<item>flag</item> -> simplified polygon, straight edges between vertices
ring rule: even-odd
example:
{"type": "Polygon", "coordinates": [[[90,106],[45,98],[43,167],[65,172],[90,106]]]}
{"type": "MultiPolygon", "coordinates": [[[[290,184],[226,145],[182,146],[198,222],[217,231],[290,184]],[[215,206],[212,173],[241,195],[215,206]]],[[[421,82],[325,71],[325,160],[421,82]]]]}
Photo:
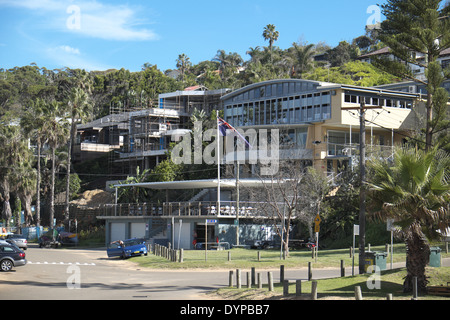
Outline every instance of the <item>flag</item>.
{"type": "Polygon", "coordinates": [[[229,130],[235,134],[250,148],[252,148],[252,147],[248,141],[232,126],[228,123],[219,117],[218,116],[217,120],[219,131],[222,136],[226,136],[227,134],[227,130],[229,130]]]}

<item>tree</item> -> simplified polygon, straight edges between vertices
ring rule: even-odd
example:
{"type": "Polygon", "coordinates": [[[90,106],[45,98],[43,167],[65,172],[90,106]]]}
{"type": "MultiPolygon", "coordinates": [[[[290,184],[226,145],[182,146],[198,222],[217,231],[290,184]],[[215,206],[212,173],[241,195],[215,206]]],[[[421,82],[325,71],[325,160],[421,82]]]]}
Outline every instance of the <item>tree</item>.
{"type": "Polygon", "coordinates": [[[301,78],[304,73],[311,71],[314,65],[313,61],[313,57],[315,53],[314,46],[313,44],[305,45],[301,45],[293,42],[293,46],[289,49],[289,53],[293,61],[292,71],[292,75],[296,77],[301,78]]]}
{"type": "MultiPolygon", "coordinates": [[[[55,186],[56,164],[56,158],[55,153],[57,148],[65,143],[66,143],[69,131],[69,124],[67,120],[63,117],[64,113],[64,110],[62,110],[61,103],[54,101],[47,105],[46,127],[45,131],[51,151],[51,162],[52,166],[51,171],[50,200],[50,227],[53,228],[54,226],[53,220],[54,218],[54,204],[55,186]]],[[[69,189],[67,189],[66,193],[69,193],[69,189]]]]}
{"type": "Polygon", "coordinates": [[[36,141],[37,153],[37,157],[36,164],[37,162],[36,177],[36,225],[39,229],[40,223],[40,200],[41,178],[41,151],[42,145],[46,142],[45,131],[46,123],[45,104],[44,100],[37,98],[31,102],[29,107],[22,117],[20,123],[26,137],[28,137],[36,141]]]}
{"type": "Polygon", "coordinates": [[[271,55],[271,61],[272,59],[272,53],[273,45],[274,41],[277,41],[279,36],[279,32],[275,30],[276,26],[272,24],[268,24],[265,28],[264,26],[264,30],[262,35],[264,39],[269,41],[269,47],[271,55]]]}
{"type": "Polygon", "coordinates": [[[404,292],[411,292],[413,287],[413,278],[417,277],[419,291],[425,291],[427,283],[425,272],[425,268],[429,260],[430,246],[428,240],[438,239],[437,229],[443,230],[448,227],[450,220],[449,212],[450,192],[449,180],[450,156],[443,151],[434,149],[429,152],[412,149],[400,149],[395,154],[394,161],[392,165],[386,160],[372,162],[369,166],[371,174],[369,195],[371,203],[371,211],[375,217],[384,221],[388,219],[394,219],[395,223],[400,229],[399,234],[405,239],[407,248],[407,258],[406,262],[407,274],[403,284],[404,292]]]}
{"type": "Polygon", "coordinates": [[[87,94],[82,88],[78,87],[71,87],[68,103],[68,112],[71,123],[71,127],[69,133],[68,146],[67,165],[66,188],[65,211],[64,209],[65,222],[68,222],[69,218],[69,206],[70,184],[71,160],[72,150],[73,144],[75,140],[76,134],[76,127],[77,123],[86,119],[91,115],[92,106],[89,101],[89,98],[87,94]]]}
{"type": "Polygon", "coordinates": [[[442,51],[450,48],[450,20],[448,16],[450,12],[450,6],[446,5],[441,10],[442,0],[387,0],[387,3],[381,6],[382,12],[387,19],[381,23],[381,29],[378,34],[378,39],[390,48],[390,51],[397,59],[380,58],[374,59],[374,63],[391,73],[423,84],[427,86],[425,145],[425,150],[430,150],[433,144],[433,134],[438,130],[439,116],[446,112],[446,105],[435,99],[437,81],[442,71],[436,61],[442,51]],[[426,80],[416,77],[413,72],[411,66],[420,67],[426,69],[426,80]]]}
{"type": "Polygon", "coordinates": [[[185,54],[184,53],[179,55],[176,61],[176,66],[181,73],[181,79],[184,83],[186,73],[189,71],[192,66],[192,64],[190,61],[189,57],[185,54]]]}

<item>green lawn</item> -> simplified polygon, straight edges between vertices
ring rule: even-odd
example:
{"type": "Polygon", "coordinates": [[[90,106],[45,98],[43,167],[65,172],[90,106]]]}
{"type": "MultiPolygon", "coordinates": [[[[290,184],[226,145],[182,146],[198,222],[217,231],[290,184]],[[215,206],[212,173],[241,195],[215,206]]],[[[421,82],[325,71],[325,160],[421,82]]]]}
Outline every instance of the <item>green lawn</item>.
{"type": "MultiPolygon", "coordinates": [[[[286,268],[297,268],[308,267],[308,262],[312,263],[313,268],[335,267],[339,269],[341,260],[344,260],[344,265],[349,268],[352,264],[352,259],[350,256],[350,249],[319,250],[317,260],[312,258],[311,250],[298,250],[290,251],[289,257],[285,259],[280,259],[280,250],[254,250],[238,248],[220,251],[210,250],[205,254],[205,250],[184,250],[184,263],[172,262],[164,258],[150,254],[146,257],[138,257],[130,259],[142,267],[155,268],[183,269],[184,268],[213,268],[228,269],[257,267],[260,269],[279,268],[280,265],[285,265],[286,268]],[[260,260],[258,260],[258,251],[260,255],[260,260]],[[229,253],[231,257],[230,262],[228,258],[229,253]]],[[[396,244],[394,247],[394,262],[404,262],[406,257],[404,244],[396,244]]],[[[372,247],[372,251],[384,251],[385,246],[372,247]]],[[[355,252],[355,266],[358,266],[358,251],[355,252]]],[[[390,256],[388,255],[386,262],[388,266],[390,262],[390,256]]]]}
{"type": "MultiPolygon", "coordinates": [[[[318,292],[318,299],[327,300],[331,299],[333,300],[346,299],[354,300],[355,286],[360,286],[362,294],[364,300],[369,300],[386,299],[387,294],[392,294],[394,300],[408,300],[412,298],[411,294],[403,294],[402,289],[403,278],[406,276],[406,268],[382,271],[379,278],[380,282],[379,288],[373,287],[375,279],[373,274],[350,276],[338,278],[324,279],[317,280],[318,292]]],[[[290,284],[288,296],[283,296],[283,288],[281,284],[275,283],[273,292],[269,292],[267,284],[263,284],[263,289],[248,289],[224,288],[210,293],[210,296],[221,299],[245,300],[264,299],[310,299],[311,291],[311,281],[302,281],[302,295],[296,298],[295,291],[295,283],[290,284]]],[[[440,268],[427,268],[427,275],[429,276],[430,286],[434,286],[445,285],[450,278],[450,267],[442,267],[440,268]]],[[[429,295],[419,295],[419,300],[450,300],[450,297],[446,297],[429,295]]]]}
{"type": "MultiPolygon", "coordinates": [[[[304,250],[292,251],[287,259],[280,259],[280,250],[254,250],[238,248],[222,251],[208,250],[205,257],[205,250],[185,250],[183,263],[169,261],[165,258],[156,256],[150,253],[146,256],[131,258],[130,261],[137,263],[140,267],[156,269],[222,269],[226,272],[237,268],[250,270],[251,266],[260,269],[278,269],[282,264],[287,269],[307,267],[310,261],[313,268],[324,268],[328,267],[339,268],[343,259],[345,267],[349,267],[353,264],[349,249],[323,250],[319,251],[317,260],[312,258],[311,251],[304,250]],[[231,261],[227,260],[230,253],[231,261]],[[258,251],[261,257],[258,261],[258,251]]],[[[318,299],[354,299],[354,287],[360,285],[364,299],[385,299],[388,293],[392,294],[395,299],[411,299],[411,294],[402,294],[402,287],[403,279],[406,275],[406,268],[382,271],[380,278],[380,289],[369,289],[367,280],[373,282],[373,275],[358,275],[339,278],[318,280],[318,299]]],[[[276,283],[274,292],[269,292],[265,283],[262,289],[248,289],[224,288],[211,293],[220,299],[299,299],[295,294],[295,284],[291,283],[289,291],[290,295],[283,298],[283,287],[276,283]]],[[[439,268],[427,268],[427,274],[431,285],[446,285],[450,278],[450,267],[441,267],[439,268]]],[[[394,244],[394,262],[404,262],[406,258],[405,244],[394,244]]],[[[311,282],[305,281],[302,284],[302,298],[309,298],[311,287],[311,282]]],[[[355,273],[358,274],[358,250],[355,254],[355,273]]],[[[436,296],[426,296],[419,299],[450,299],[436,296]]],[[[372,251],[384,252],[384,246],[372,247],[372,251]]],[[[442,258],[449,258],[450,254],[446,254],[442,249],[441,254],[442,258]]],[[[386,259],[386,265],[389,270],[390,254],[386,259]]]]}

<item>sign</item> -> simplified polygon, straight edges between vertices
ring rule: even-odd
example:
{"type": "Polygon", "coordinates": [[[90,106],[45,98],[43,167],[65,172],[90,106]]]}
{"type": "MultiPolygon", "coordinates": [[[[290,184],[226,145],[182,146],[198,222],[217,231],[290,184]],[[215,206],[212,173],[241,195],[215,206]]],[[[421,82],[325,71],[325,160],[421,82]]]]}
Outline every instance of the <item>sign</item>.
{"type": "Polygon", "coordinates": [[[205,223],[213,223],[211,224],[217,223],[217,219],[209,219],[205,221],[207,222],[205,223]]]}
{"type": "Polygon", "coordinates": [[[319,224],[315,224],[314,232],[318,233],[319,231],[320,233],[320,225],[319,224]]]}
{"type": "Polygon", "coordinates": [[[354,235],[359,235],[359,225],[354,225],[354,230],[353,231],[354,235]]]}
{"type": "Polygon", "coordinates": [[[394,223],[394,219],[387,219],[387,231],[393,231],[395,230],[394,223]]]}
{"type": "Polygon", "coordinates": [[[318,225],[319,225],[322,220],[321,219],[319,215],[320,214],[317,214],[314,220],[315,224],[318,225]]]}

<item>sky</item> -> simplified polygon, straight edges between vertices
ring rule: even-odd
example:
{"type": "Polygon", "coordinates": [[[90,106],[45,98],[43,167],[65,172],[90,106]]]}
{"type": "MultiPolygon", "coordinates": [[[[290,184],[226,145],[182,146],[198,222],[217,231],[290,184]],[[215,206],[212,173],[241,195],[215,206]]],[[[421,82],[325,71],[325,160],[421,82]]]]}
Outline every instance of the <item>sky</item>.
{"type": "Polygon", "coordinates": [[[141,70],[144,63],[156,64],[160,70],[175,69],[178,55],[185,53],[193,64],[213,59],[218,50],[239,53],[244,60],[250,59],[246,52],[251,48],[269,46],[262,36],[265,25],[274,24],[280,36],[274,45],[286,49],[296,42],[317,44],[322,41],[333,47],[344,41],[350,42],[355,38],[365,33],[365,25],[384,20],[375,0],[278,0],[236,0],[220,1],[130,0],[0,0],[0,68],[8,69],[36,63],[40,67],[55,69],[67,67],[85,69],[89,71],[125,68],[133,72],[141,70]]]}

